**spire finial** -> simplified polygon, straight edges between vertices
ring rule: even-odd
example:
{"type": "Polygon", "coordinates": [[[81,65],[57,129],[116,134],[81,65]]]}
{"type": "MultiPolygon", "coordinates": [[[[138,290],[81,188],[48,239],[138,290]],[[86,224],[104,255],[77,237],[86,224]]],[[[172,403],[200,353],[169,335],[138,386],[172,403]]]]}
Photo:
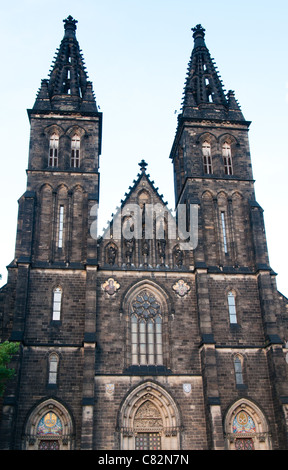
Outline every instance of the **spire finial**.
{"type": "Polygon", "coordinates": [[[193,34],[194,32],[193,36],[195,39],[196,35],[199,36],[199,35],[203,37],[204,39],[205,35],[205,29],[201,26],[203,25],[200,24],[196,25],[196,27],[192,28],[193,34]]]}
{"type": "Polygon", "coordinates": [[[146,161],[142,159],[142,160],[138,165],[140,166],[141,170],[143,173],[146,172],[146,167],[149,165],[145,162],[146,161]]]}
{"type": "Polygon", "coordinates": [[[65,36],[71,36],[75,35],[76,27],[77,29],[76,23],[77,25],[78,21],[74,19],[70,14],[66,19],[63,20],[64,24],[65,34],[65,36]]]}
{"type": "Polygon", "coordinates": [[[203,25],[199,24],[195,26],[197,27],[192,28],[194,41],[195,43],[195,48],[199,46],[205,46],[204,37],[205,39],[205,29],[201,26],[203,25]]]}

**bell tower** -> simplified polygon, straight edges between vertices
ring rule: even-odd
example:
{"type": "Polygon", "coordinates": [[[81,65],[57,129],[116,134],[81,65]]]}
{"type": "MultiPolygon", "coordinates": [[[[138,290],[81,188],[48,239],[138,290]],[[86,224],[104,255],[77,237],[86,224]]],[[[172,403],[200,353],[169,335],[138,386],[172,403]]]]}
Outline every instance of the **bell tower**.
{"type": "Polygon", "coordinates": [[[175,195],[176,207],[180,204],[199,204],[199,241],[195,256],[198,261],[208,266],[247,267],[253,268],[257,265],[269,266],[262,216],[262,210],[255,200],[254,186],[248,136],[250,122],[246,121],[232,90],[226,93],[215,63],[205,43],[205,29],[199,24],[193,30],[194,45],[188,67],[181,115],[178,116],[178,125],[170,156],[174,167],[175,195]]]}
{"type": "MultiPolygon", "coordinates": [[[[198,206],[198,245],[194,252],[194,269],[197,300],[197,314],[201,338],[201,363],[204,382],[204,398],[212,432],[212,445],[216,449],[219,443],[215,437],[222,425],[219,417],[223,412],[221,408],[221,372],[216,368],[224,356],[219,345],[225,344],[227,348],[232,347],[241,354],[241,348],[258,343],[244,327],[248,312],[250,316],[256,307],[261,312],[252,329],[263,329],[265,344],[272,344],[276,351],[281,345],[277,320],[279,309],[275,276],[269,262],[262,207],[256,202],[248,135],[250,122],[246,121],[232,91],[226,93],[215,63],[205,43],[205,29],[198,24],[193,30],[194,45],[188,67],[182,110],[178,118],[178,124],[170,155],[174,168],[176,208],[186,204],[186,210],[192,204],[198,206]],[[225,309],[230,311],[229,323],[225,322],[225,309]],[[236,311],[243,311],[243,318],[236,317],[236,311]]],[[[279,375],[273,383],[277,394],[283,394],[283,383],[279,375]]],[[[270,354],[269,367],[277,369],[277,356],[270,354]]]]}
{"type": "Polygon", "coordinates": [[[102,114],[98,110],[92,85],[88,78],[82,54],[76,36],[76,21],[70,15],[64,22],[64,36],[56,53],[48,79],[42,80],[33,108],[28,110],[31,127],[29,157],[27,173],[27,190],[19,202],[20,207],[16,253],[16,259],[23,257],[36,263],[46,263],[50,265],[56,262],[61,262],[66,264],[80,263],[96,258],[96,250],[89,246],[90,240],[85,222],[89,216],[92,205],[99,202],[99,158],[101,151],[102,114]],[[23,226],[30,223],[30,228],[26,227],[24,235],[23,226]]]}
{"type": "MultiPolygon", "coordinates": [[[[25,193],[20,197],[15,255],[13,262],[8,266],[10,290],[15,290],[13,309],[13,323],[10,330],[9,340],[20,342],[22,355],[16,368],[22,369],[24,376],[30,378],[30,387],[37,389],[40,397],[46,397],[61,392],[64,402],[68,403],[71,390],[77,389],[72,398],[79,414],[83,416],[81,440],[83,448],[87,445],[86,436],[89,432],[91,407],[94,392],[93,388],[96,322],[95,318],[96,302],[97,240],[91,236],[91,226],[95,221],[99,199],[99,158],[101,153],[102,115],[98,110],[92,84],[88,78],[82,54],[76,36],[76,20],[69,16],[64,21],[64,36],[56,53],[49,76],[42,81],[33,107],[28,112],[30,123],[30,142],[27,172],[27,187],[25,193]],[[63,364],[62,371],[69,370],[69,380],[59,376],[55,379],[55,372],[59,364],[63,364]],[[38,372],[42,370],[49,371],[48,375],[38,372]]],[[[10,392],[10,402],[7,413],[17,420],[16,401],[17,389],[10,392]]],[[[25,383],[21,388],[20,398],[30,407],[25,383]]],[[[10,430],[2,432],[8,443],[11,438],[10,430]]]]}

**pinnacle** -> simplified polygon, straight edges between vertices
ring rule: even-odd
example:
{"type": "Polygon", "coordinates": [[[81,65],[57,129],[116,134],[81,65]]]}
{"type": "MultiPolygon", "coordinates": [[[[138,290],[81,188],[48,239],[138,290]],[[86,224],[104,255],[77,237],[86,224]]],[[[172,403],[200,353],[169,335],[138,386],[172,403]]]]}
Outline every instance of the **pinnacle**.
{"type": "MultiPolygon", "coordinates": [[[[52,109],[59,109],[82,110],[84,105],[85,110],[96,112],[96,104],[91,82],[89,82],[83,55],[76,37],[77,21],[70,14],[64,21],[64,36],[54,57],[47,82],[48,93],[52,109]]],[[[35,107],[40,101],[36,99],[35,107]]],[[[43,89],[40,95],[43,96],[43,89]]],[[[44,104],[41,101],[41,106],[44,104]]]]}
{"type": "Polygon", "coordinates": [[[205,30],[200,23],[192,28],[194,45],[188,67],[182,106],[182,114],[186,117],[199,117],[203,113],[211,118],[215,117],[220,118],[227,118],[227,114],[230,110],[230,105],[234,110],[239,108],[231,94],[226,94],[223,83],[218,71],[214,58],[212,58],[208,49],[205,43],[205,30]]]}

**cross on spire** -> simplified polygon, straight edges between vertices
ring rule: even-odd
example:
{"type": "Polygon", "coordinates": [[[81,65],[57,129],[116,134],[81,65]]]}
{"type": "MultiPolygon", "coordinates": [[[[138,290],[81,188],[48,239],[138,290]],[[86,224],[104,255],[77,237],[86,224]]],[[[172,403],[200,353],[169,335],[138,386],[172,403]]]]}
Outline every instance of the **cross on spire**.
{"type": "Polygon", "coordinates": [[[143,173],[146,172],[146,168],[148,165],[143,158],[142,161],[137,165],[139,165],[141,170],[143,173]]]}
{"type": "Polygon", "coordinates": [[[63,20],[64,24],[65,34],[66,37],[71,36],[75,36],[75,32],[77,28],[76,23],[77,25],[78,21],[74,19],[70,14],[66,19],[63,20]]]}

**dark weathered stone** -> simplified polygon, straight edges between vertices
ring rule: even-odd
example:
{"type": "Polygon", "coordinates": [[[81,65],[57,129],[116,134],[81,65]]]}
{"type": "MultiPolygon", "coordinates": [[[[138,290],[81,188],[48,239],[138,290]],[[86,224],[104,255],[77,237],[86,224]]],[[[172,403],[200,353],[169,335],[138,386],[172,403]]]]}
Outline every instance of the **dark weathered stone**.
{"type": "MultiPolygon", "coordinates": [[[[99,158],[101,151],[102,114],[98,112],[91,84],[87,78],[76,35],[76,22],[69,16],[65,21],[65,32],[49,80],[43,80],[33,108],[29,112],[31,131],[26,193],[20,198],[15,258],[8,268],[8,282],[0,291],[1,342],[7,339],[21,342],[20,352],[13,361],[17,375],[8,385],[3,399],[0,428],[1,449],[36,449],[41,440],[36,431],[40,419],[50,410],[61,419],[64,434],[59,438],[60,448],[110,450],[134,448],[138,432],[152,432],[157,421],[163,449],[234,449],[235,438],[232,434],[232,414],[245,410],[256,423],[256,434],[251,436],[256,448],[287,449],[288,382],[285,343],[288,324],[287,299],[277,291],[274,271],[270,268],[262,210],[255,197],[248,137],[249,122],[245,120],[233,92],[225,93],[204,40],[204,29],[199,25],[193,29],[195,44],[190,61],[182,111],[170,156],[174,164],[176,204],[195,204],[199,207],[198,246],[193,250],[181,250],[178,237],[168,238],[167,218],[163,222],[166,236],[156,239],[154,225],[152,240],[142,236],[148,221],[142,218],[141,237],[130,242],[107,232],[99,241],[92,238],[90,229],[95,220],[94,210],[99,198],[99,158]],[[136,364],[132,362],[131,329],[132,299],[144,290],[156,297],[162,316],[163,363],[136,364]],[[49,139],[54,132],[59,136],[58,165],[49,167],[49,139]],[[80,138],[80,167],[71,167],[71,140],[75,134],[80,138]],[[202,144],[206,141],[210,144],[213,173],[204,173],[202,144]],[[225,174],[222,146],[225,142],[231,146],[233,173],[225,174]],[[53,318],[53,292],[59,286],[62,293],[60,318],[53,318]],[[228,292],[235,294],[237,322],[229,321],[228,292]],[[57,359],[57,381],[49,380],[49,362],[53,353],[57,359]],[[58,244],[60,206],[64,207],[62,247],[58,244]],[[234,359],[239,358],[242,365],[242,380],[236,383],[234,359]],[[225,212],[226,250],[223,238],[221,212],[225,212]],[[177,290],[180,284],[186,291],[177,290]]],[[[167,209],[162,197],[148,175],[146,162],[141,161],[139,174],[127,192],[119,210],[124,211],[129,204],[138,204],[142,210],[149,204],[167,209]]]]}

